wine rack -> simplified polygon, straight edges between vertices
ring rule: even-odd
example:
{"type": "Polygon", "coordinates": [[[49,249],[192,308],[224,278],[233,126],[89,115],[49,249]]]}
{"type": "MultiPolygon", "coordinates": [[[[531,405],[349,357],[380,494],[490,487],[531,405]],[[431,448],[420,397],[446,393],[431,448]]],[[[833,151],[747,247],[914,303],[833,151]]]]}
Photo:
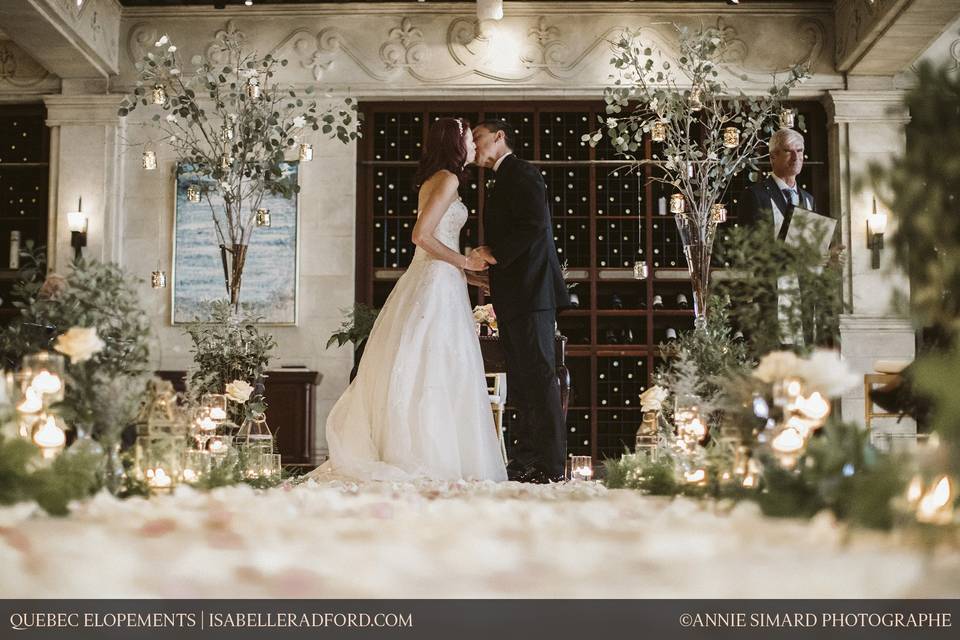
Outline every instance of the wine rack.
{"type": "Polygon", "coordinates": [[[49,141],[45,109],[42,104],[32,105],[0,105],[0,323],[5,323],[16,314],[10,295],[17,278],[18,255],[13,255],[15,245],[24,248],[29,240],[37,247],[46,247],[48,230],[49,141]]]}
{"type": "MultiPolygon", "coordinates": [[[[640,419],[639,395],[656,380],[663,366],[658,345],[693,327],[692,295],[679,235],[669,209],[670,190],[650,179],[654,170],[648,165],[638,172],[626,169],[605,138],[593,149],[580,138],[600,125],[599,117],[604,117],[603,104],[574,102],[430,103],[362,103],[367,128],[360,144],[358,171],[357,300],[380,307],[412,257],[410,234],[417,215],[413,178],[428,125],[440,116],[466,117],[473,124],[482,119],[504,119],[513,126],[517,155],[535,164],[542,172],[553,217],[554,235],[561,263],[566,262],[579,304],[559,314],[558,327],[568,339],[566,362],[573,381],[567,423],[568,454],[593,456],[597,462],[631,448],[640,419]],[[644,280],[633,279],[633,263],[645,259],[651,276],[644,280]]],[[[816,197],[818,211],[829,212],[825,113],[817,102],[792,103],[798,113],[797,128],[806,136],[806,163],[798,183],[816,197]]],[[[460,194],[470,213],[461,236],[461,249],[483,244],[482,216],[490,170],[473,169],[460,194]]],[[[713,268],[732,267],[723,251],[726,232],[737,223],[738,200],[749,178],[741,173],[727,192],[728,222],[718,228],[713,268]]],[[[651,159],[659,144],[644,140],[644,158],[651,159]]],[[[509,429],[517,414],[508,408],[504,420],[510,447],[509,429]]],[[[474,305],[487,302],[473,287],[470,294],[474,305]]]]}

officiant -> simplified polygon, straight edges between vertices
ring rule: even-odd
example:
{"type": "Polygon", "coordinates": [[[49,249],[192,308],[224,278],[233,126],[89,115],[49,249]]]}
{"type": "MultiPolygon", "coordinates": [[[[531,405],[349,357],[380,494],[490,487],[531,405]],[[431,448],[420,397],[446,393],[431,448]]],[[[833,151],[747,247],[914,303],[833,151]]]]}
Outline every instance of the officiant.
{"type": "MultiPolygon", "coordinates": [[[[803,136],[795,129],[783,128],[774,132],[769,141],[769,150],[772,173],[764,179],[747,187],[739,199],[738,220],[740,224],[754,226],[761,225],[770,227],[770,233],[780,242],[786,241],[796,207],[816,212],[814,196],[799,186],[797,179],[803,168],[805,146],[803,136]]],[[[778,290],[776,309],[770,308],[768,312],[771,322],[777,322],[781,328],[780,339],[783,345],[800,345],[814,338],[814,320],[812,310],[803,305],[798,296],[785,293],[801,289],[794,274],[784,274],[770,285],[778,290]],[[788,319],[790,308],[795,305],[801,305],[802,330],[792,329],[788,319]]],[[[839,260],[842,247],[836,247],[831,258],[839,260]]]]}

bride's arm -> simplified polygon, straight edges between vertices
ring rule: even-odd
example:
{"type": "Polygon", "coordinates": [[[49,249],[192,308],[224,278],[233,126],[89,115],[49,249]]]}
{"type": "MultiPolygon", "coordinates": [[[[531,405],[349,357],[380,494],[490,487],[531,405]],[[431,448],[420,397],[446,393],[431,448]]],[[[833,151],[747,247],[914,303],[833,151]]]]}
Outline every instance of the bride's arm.
{"type": "Polygon", "coordinates": [[[423,207],[412,232],[412,239],[415,245],[424,249],[433,257],[444,261],[460,269],[467,269],[473,271],[481,271],[487,268],[487,264],[480,258],[464,256],[448,247],[434,237],[434,232],[447,210],[456,198],[459,181],[453,173],[446,171],[440,171],[432,177],[421,188],[425,190],[423,207]]]}

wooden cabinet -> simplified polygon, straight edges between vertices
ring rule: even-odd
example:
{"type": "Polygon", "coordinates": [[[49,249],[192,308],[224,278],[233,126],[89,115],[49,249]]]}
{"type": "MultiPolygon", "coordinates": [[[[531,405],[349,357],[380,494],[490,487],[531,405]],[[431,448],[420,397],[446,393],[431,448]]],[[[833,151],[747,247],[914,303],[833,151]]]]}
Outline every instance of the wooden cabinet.
{"type": "MultiPolygon", "coordinates": [[[[268,406],[267,421],[274,435],[284,465],[300,465],[309,466],[314,464],[315,434],[315,389],[321,378],[319,372],[299,369],[269,371],[264,382],[266,387],[265,395],[268,406]]],[[[185,388],[185,371],[157,371],[158,376],[173,383],[178,392],[185,388]]]]}

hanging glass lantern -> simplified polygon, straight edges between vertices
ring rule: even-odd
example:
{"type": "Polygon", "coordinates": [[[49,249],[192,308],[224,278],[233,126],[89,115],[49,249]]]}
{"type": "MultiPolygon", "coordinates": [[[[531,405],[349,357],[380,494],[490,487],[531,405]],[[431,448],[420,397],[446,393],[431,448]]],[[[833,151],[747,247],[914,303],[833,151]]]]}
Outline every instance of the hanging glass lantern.
{"type": "Polygon", "coordinates": [[[633,267],[633,278],[640,280],[646,279],[649,275],[649,269],[648,265],[646,261],[635,261],[633,267]]]}
{"type": "Polygon", "coordinates": [[[64,396],[64,379],[65,359],[60,353],[40,352],[33,354],[29,354],[23,357],[20,370],[21,388],[25,399],[17,409],[22,413],[36,413],[51,403],[63,400],[64,396]]]}
{"type": "Polygon", "coordinates": [[[162,84],[155,84],[152,90],[152,103],[155,105],[164,105],[167,101],[167,94],[165,88],[162,84]]]}
{"type": "Polygon", "coordinates": [[[703,109],[702,94],[702,88],[698,86],[690,88],[689,108],[691,112],[697,112],[703,109]]]}
{"type": "Polygon", "coordinates": [[[719,224],[726,222],[727,218],[727,211],[726,206],[720,203],[713,204],[710,210],[712,223],[719,224]]]}
{"type": "Polygon", "coordinates": [[[167,278],[165,272],[161,270],[157,270],[152,272],[151,277],[151,284],[152,288],[156,289],[165,288],[167,284],[167,278]]]}
{"type": "Polygon", "coordinates": [[[143,152],[142,159],[142,168],[145,170],[155,170],[157,167],[157,159],[155,151],[151,150],[147,150],[143,152]]]}
{"type": "Polygon", "coordinates": [[[232,165],[234,161],[234,156],[225,153],[220,156],[220,168],[225,171],[230,170],[232,165]]]}
{"type": "Polygon", "coordinates": [[[676,214],[681,214],[685,212],[685,198],[681,193],[676,193],[670,196],[670,209],[671,213],[676,214]]]}
{"type": "Polygon", "coordinates": [[[667,124],[663,121],[655,121],[651,127],[651,139],[655,142],[663,142],[666,140],[667,132],[667,124]]]}
{"type": "Polygon", "coordinates": [[[224,123],[221,128],[220,135],[221,141],[227,142],[233,140],[234,136],[234,132],[233,128],[226,123],[224,123]]]}
{"type": "Polygon", "coordinates": [[[313,148],[312,144],[306,143],[301,143],[299,146],[299,160],[304,162],[308,162],[313,160],[313,148]]]}
{"type": "Polygon", "coordinates": [[[199,203],[201,200],[201,191],[198,185],[189,185],[186,190],[186,194],[188,202],[195,203],[199,203]]]}
{"type": "Polygon", "coordinates": [[[732,126],[730,127],[726,127],[723,131],[723,146],[726,148],[735,148],[739,146],[740,142],[740,130],[737,128],[732,126]]]}
{"type": "Polygon", "coordinates": [[[261,93],[261,88],[259,82],[258,76],[254,76],[249,78],[246,85],[246,94],[250,99],[254,100],[260,97],[261,93]]]}
{"type": "Polygon", "coordinates": [[[261,208],[256,210],[256,225],[259,227],[271,227],[271,215],[269,209],[261,208]]]}
{"type": "Polygon", "coordinates": [[[795,123],[795,110],[786,108],[780,111],[779,118],[780,129],[781,128],[789,129],[794,127],[795,123]]]}

